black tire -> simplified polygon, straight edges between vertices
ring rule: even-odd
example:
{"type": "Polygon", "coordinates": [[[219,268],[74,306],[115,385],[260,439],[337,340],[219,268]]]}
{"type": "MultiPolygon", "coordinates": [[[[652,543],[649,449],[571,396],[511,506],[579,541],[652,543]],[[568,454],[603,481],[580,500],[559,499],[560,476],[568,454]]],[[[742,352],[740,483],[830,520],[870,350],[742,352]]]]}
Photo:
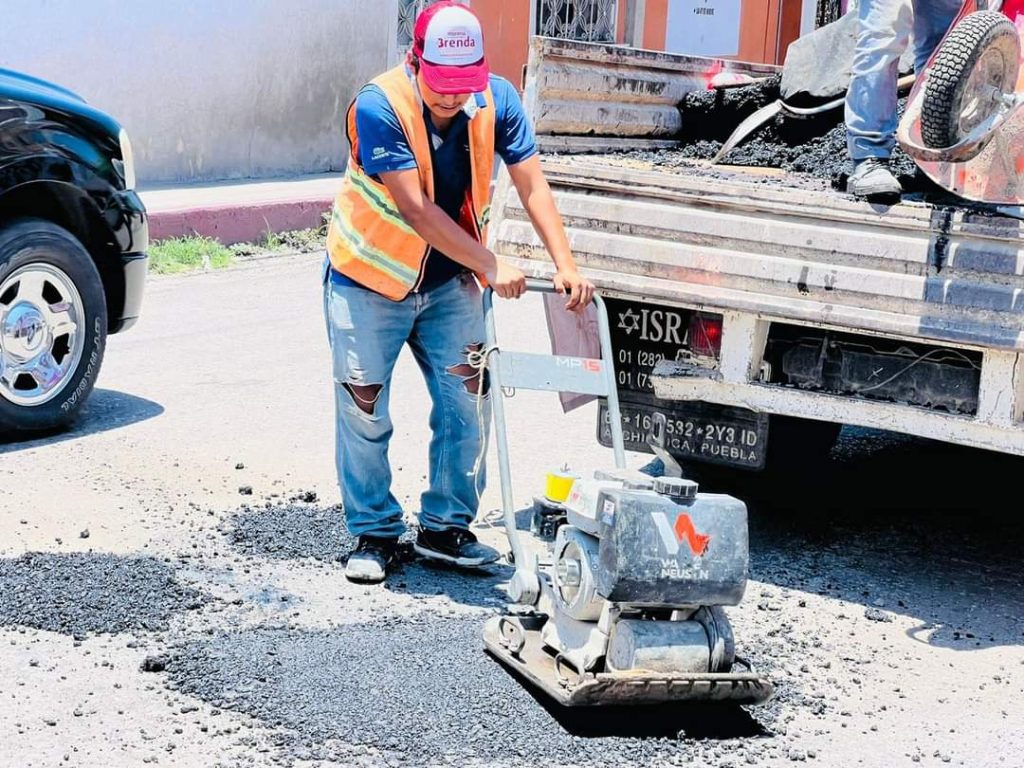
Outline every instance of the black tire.
{"type": "Polygon", "coordinates": [[[922,105],[921,122],[921,135],[925,146],[938,149],[955,145],[970,132],[961,129],[961,117],[965,106],[970,103],[971,94],[966,91],[969,80],[976,67],[984,60],[991,69],[990,84],[1007,94],[1015,90],[1019,69],[1020,42],[1015,25],[1003,14],[993,11],[979,11],[965,17],[949,34],[943,43],[928,73],[922,105]]]}
{"type": "MultiPolygon", "coordinates": [[[[93,259],[80,242],[68,231],[47,221],[36,219],[19,219],[0,227],[0,297],[0,345],[4,340],[3,320],[19,303],[20,286],[16,278],[8,289],[3,286],[16,271],[37,266],[42,270],[57,269],[58,281],[45,286],[47,298],[65,276],[78,294],[80,305],[76,327],[80,330],[81,352],[77,364],[71,356],[68,369],[52,392],[44,392],[39,403],[28,404],[15,402],[17,389],[0,379],[0,434],[47,432],[68,426],[73,422],[93,388],[101,366],[105,347],[108,321],[104,289],[93,259]]],[[[62,354],[61,344],[68,346],[68,336],[62,342],[58,336],[54,341],[54,359],[62,354]]],[[[5,358],[0,356],[0,367],[5,358]]]]}

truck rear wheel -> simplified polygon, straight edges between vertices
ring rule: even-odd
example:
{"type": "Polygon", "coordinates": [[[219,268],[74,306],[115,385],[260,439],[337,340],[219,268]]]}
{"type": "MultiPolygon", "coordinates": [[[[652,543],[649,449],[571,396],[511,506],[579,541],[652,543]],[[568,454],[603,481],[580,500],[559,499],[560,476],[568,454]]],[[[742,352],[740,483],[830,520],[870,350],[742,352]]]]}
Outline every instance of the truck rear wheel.
{"type": "Polygon", "coordinates": [[[949,34],[942,44],[927,76],[921,114],[921,135],[925,146],[938,149],[953,146],[968,136],[998,109],[1003,95],[1014,93],[1019,71],[1020,42],[1015,25],[1004,14],[994,11],[980,11],[966,16],[949,34]]]}
{"type": "Polygon", "coordinates": [[[70,424],[91,392],[102,362],[107,332],[107,310],[102,282],[92,258],[79,241],[67,231],[45,220],[19,219],[0,228],[0,433],[47,431],[70,424]]]}

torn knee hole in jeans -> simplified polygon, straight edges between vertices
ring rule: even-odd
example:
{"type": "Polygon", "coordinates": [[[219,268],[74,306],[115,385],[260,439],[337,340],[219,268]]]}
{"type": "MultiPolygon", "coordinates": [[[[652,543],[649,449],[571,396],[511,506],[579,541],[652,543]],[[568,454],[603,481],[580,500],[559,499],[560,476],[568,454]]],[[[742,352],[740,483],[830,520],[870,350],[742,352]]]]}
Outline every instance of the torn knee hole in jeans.
{"type": "Polygon", "coordinates": [[[450,366],[446,369],[449,374],[460,378],[468,393],[475,397],[480,394],[481,378],[483,382],[482,389],[482,394],[485,398],[489,393],[489,378],[486,371],[476,367],[470,362],[482,352],[484,348],[483,343],[475,343],[466,346],[465,351],[466,361],[450,366]]]}
{"type": "Polygon", "coordinates": [[[351,397],[358,408],[364,413],[368,415],[374,415],[376,405],[381,395],[383,388],[382,384],[365,385],[355,384],[351,382],[344,382],[342,384],[351,397]]]}

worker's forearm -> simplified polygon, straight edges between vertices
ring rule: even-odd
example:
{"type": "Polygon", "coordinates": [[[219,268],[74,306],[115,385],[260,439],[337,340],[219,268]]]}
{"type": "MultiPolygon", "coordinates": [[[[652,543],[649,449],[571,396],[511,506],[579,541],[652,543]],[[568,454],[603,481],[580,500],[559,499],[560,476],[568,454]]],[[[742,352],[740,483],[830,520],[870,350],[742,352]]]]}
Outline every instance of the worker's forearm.
{"type": "Polygon", "coordinates": [[[522,202],[535,228],[558,270],[575,270],[575,265],[562,221],[549,186],[543,178],[525,192],[525,198],[522,202]]]}
{"type": "Polygon", "coordinates": [[[449,258],[477,273],[487,275],[492,274],[496,266],[496,260],[493,254],[466,232],[437,205],[429,201],[425,201],[420,209],[413,211],[403,211],[403,216],[407,222],[427,243],[443,253],[449,258]]]}

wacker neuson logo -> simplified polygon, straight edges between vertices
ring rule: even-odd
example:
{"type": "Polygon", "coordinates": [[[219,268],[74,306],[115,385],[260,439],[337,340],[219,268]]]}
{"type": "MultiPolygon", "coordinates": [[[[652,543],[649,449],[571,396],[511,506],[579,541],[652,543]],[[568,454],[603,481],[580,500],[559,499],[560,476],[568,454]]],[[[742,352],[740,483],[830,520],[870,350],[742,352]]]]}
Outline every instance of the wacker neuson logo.
{"type": "Polygon", "coordinates": [[[673,557],[677,555],[684,540],[695,557],[700,557],[704,555],[710,542],[710,536],[697,531],[690,516],[684,512],[679,514],[675,521],[674,525],[670,525],[668,517],[664,514],[657,512],[651,513],[666,552],[673,557]]]}

